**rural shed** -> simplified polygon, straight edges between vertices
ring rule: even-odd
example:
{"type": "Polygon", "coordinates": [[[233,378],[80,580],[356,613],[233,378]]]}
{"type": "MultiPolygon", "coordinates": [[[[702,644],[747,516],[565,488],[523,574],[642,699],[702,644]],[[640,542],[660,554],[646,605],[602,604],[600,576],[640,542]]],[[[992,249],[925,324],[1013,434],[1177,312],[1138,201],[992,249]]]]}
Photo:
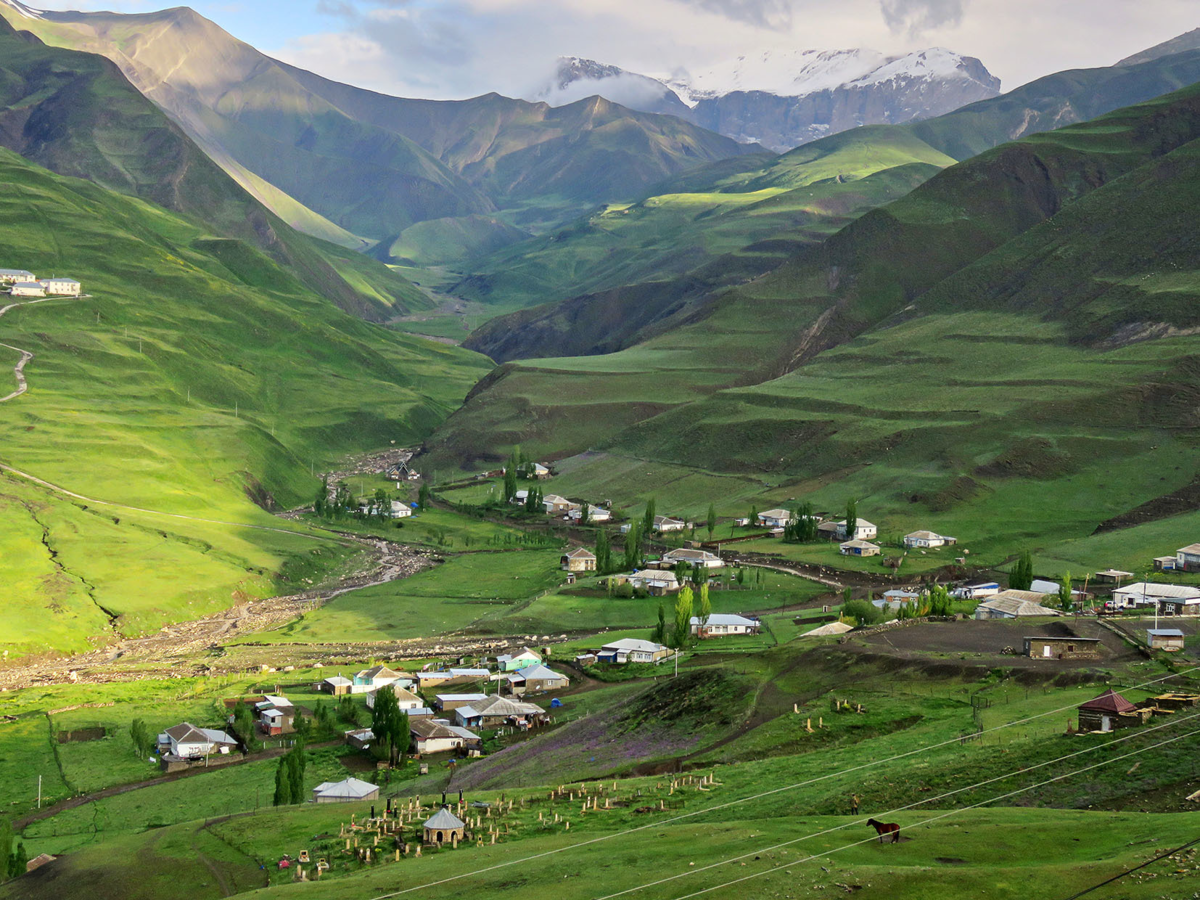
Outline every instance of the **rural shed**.
{"type": "Polygon", "coordinates": [[[1178,651],[1184,649],[1185,639],[1184,633],[1180,629],[1158,628],[1147,629],[1147,643],[1150,649],[1159,649],[1169,651],[1178,651]]]}
{"type": "Polygon", "coordinates": [[[1116,728],[1136,726],[1146,723],[1152,714],[1152,709],[1140,709],[1117,692],[1110,690],[1078,707],[1079,727],[1081,731],[1086,730],[1108,732],[1116,728]]]}
{"type": "Polygon", "coordinates": [[[1101,654],[1102,642],[1096,638],[1085,638],[1069,636],[1042,636],[1024,637],[1023,655],[1033,659],[1099,659],[1101,654]]]}

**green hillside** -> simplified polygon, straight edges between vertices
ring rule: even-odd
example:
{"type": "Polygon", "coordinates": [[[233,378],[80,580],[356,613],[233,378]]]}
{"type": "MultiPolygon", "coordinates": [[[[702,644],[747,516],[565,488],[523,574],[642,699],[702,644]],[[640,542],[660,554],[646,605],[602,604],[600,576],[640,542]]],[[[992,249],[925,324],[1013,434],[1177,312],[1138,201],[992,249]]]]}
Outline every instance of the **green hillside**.
{"type": "MultiPolygon", "coordinates": [[[[42,170],[8,151],[0,151],[0,240],[6,263],[42,273],[67,272],[82,280],[89,297],[17,307],[0,319],[0,341],[36,354],[25,370],[30,392],[1,405],[0,462],[85,497],[170,514],[173,518],[74,501],[11,476],[0,479],[0,555],[6,583],[20,586],[4,609],[0,639],[10,657],[33,651],[82,649],[89,639],[110,637],[109,618],[123,635],[221,610],[242,598],[273,594],[294,587],[291,577],[318,577],[343,561],[348,551],[333,543],[244,527],[281,525],[257,505],[287,507],[308,500],[317,485],[310,473],[352,451],[419,441],[449,414],[489,365],[482,357],[381,329],[339,310],[256,249],[142,201],[42,170]]],[[[18,353],[0,347],[9,385],[18,353]]]]}
{"type": "Polygon", "coordinates": [[[392,238],[418,221],[492,214],[498,207],[512,208],[515,227],[569,218],[598,202],[634,195],[662,178],[706,162],[749,152],[747,147],[674,118],[634,112],[604,101],[584,101],[560,109],[491,95],[460,102],[404,100],[332,82],[266,57],[186,7],[136,15],[50,11],[32,19],[5,5],[0,13],[49,43],[105,55],[185,129],[212,157],[267,202],[281,200],[276,211],[298,225],[328,233],[328,223],[376,242],[392,238]],[[295,214],[299,203],[319,216],[315,223],[295,214]]]}
{"type": "MultiPolygon", "coordinates": [[[[562,458],[590,449],[675,468],[659,478],[666,483],[691,471],[761,478],[760,505],[803,495],[834,511],[851,495],[871,503],[873,520],[900,529],[916,516],[944,531],[1010,548],[1024,539],[1045,544],[1086,537],[1102,520],[1186,485],[1197,474],[1189,429],[1196,300],[1189,218],[1200,183],[1196,141],[1200,136],[1200,88],[1191,88],[1089,122],[1006,145],[944,171],[906,197],[865,216],[763,279],[708,304],[690,323],[617,354],[505,364],[488,378],[428,444],[432,460],[474,465],[519,443],[527,453],[562,458]]],[[[613,469],[611,457],[571,464],[571,482],[613,469]]],[[[621,495],[620,480],[593,486],[599,496],[621,495]]],[[[739,487],[742,504],[756,497],[739,487]]]]}
{"type": "Polygon", "coordinates": [[[428,307],[425,294],[384,266],[368,264],[351,268],[342,262],[343,250],[296,232],[261,205],[206,156],[179,128],[132,86],[112,64],[100,57],[46,46],[30,35],[19,36],[0,18],[0,143],[60,174],[85,178],[109,189],[138,196],[162,207],[197,218],[218,234],[252,244],[291,271],[307,285],[348,310],[375,319],[401,311],[428,307]]]}
{"type": "Polygon", "coordinates": [[[494,319],[469,338],[467,345],[498,360],[613,352],[677,324],[670,317],[725,288],[763,275],[809,245],[825,239],[857,216],[900,197],[943,168],[1012,139],[1094,117],[1129,104],[1140,102],[1200,80],[1200,51],[1146,59],[1135,65],[1060,73],[938,118],[904,126],[873,126],[840,133],[775,157],[734,158],[693,170],[655,186],[651,195],[633,203],[611,204],[568,226],[464,265],[469,275],[449,290],[502,312],[514,307],[537,307],[494,319]],[[626,310],[638,310],[631,322],[626,310]]]}

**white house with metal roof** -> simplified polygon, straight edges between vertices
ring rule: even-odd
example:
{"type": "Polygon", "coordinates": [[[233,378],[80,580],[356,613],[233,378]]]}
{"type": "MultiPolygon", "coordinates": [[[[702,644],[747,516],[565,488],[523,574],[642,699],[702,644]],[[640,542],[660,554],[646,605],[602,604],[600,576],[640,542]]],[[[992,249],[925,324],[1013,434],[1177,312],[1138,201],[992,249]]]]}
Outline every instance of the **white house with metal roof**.
{"type": "Polygon", "coordinates": [[[81,292],[81,283],[73,278],[61,276],[52,276],[41,281],[47,295],[54,296],[79,296],[81,292]]]}
{"type": "Polygon", "coordinates": [[[702,638],[706,638],[735,635],[745,635],[754,634],[759,631],[761,624],[758,620],[734,614],[713,613],[703,620],[699,617],[693,616],[690,621],[691,633],[702,638]]]}
{"type": "Polygon", "coordinates": [[[958,543],[956,538],[939,534],[928,530],[919,530],[905,536],[903,540],[904,546],[911,549],[919,549],[936,548],[958,543]]]}
{"type": "Polygon", "coordinates": [[[28,282],[14,282],[11,289],[11,295],[14,297],[29,297],[40,298],[46,296],[46,291],[44,285],[39,282],[33,281],[28,282]]]}
{"type": "Polygon", "coordinates": [[[605,644],[597,655],[598,661],[621,664],[630,663],[651,663],[656,662],[670,655],[670,650],[663,645],[650,641],[638,639],[627,638],[605,644]]]}
{"type": "Polygon", "coordinates": [[[684,548],[667,551],[662,558],[662,563],[673,567],[682,562],[693,567],[698,565],[706,569],[716,569],[721,568],[725,565],[720,556],[701,549],[684,548]]]}
{"type": "Polygon", "coordinates": [[[1141,606],[1150,607],[1166,602],[1200,606],[1200,588],[1184,585],[1143,582],[1138,582],[1118,588],[1113,592],[1111,602],[1114,607],[1120,609],[1128,609],[1141,606]]]}
{"type": "Polygon", "coordinates": [[[200,728],[185,722],[173,727],[158,735],[159,752],[183,759],[196,759],[215,754],[227,754],[238,746],[236,739],[221,730],[200,728]]]}
{"type": "Polygon", "coordinates": [[[363,801],[377,799],[379,795],[379,786],[351,777],[339,782],[324,782],[313,789],[313,802],[322,803],[363,801]]]}
{"type": "Polygon", "coordinates": [[[35,274],[26,270],[0,268],[0,284],[6,284],[10,285],[19,282],[29,283],[30,282],[38,282],[35,274]]]}

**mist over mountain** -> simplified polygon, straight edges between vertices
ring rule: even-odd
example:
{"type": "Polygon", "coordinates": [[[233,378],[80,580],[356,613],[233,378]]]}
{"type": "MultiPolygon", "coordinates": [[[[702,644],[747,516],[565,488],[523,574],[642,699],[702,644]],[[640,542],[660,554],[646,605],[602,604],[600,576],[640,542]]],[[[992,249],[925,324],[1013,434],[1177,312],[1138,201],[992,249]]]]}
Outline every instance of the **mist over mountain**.
{"type": "Polygon", "coordinates": [[[534,96],[554,105],[596,94],[635,109],[672,114],[741,142],[758,143],[778,152],[851,128],[871,124],[899,124],[937,116],[999,93],[1000,83],[979,60],[938,47],[891,58],[871,49],[766,51],[742,56],[702,71],[655,78],[591,60],[569,57],[560,59],[553,79],[534,96]]]}

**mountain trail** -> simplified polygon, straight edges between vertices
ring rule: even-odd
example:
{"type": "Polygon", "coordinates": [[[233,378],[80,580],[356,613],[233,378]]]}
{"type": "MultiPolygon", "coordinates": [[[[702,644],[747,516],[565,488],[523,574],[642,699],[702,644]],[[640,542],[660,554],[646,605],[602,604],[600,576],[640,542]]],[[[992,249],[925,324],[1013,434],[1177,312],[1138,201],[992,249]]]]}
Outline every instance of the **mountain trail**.
{"type": "MultiPolygon", "coordinates": [[[[34,358],[34,354],[30,351],[7,344],[0,343],[0,346],[16,352],[20,354],[20,359],[13,369],[17,385],[16,390],[6,396],[0,398],[0,403],[8,402],[27,392],[28,384],[24,371],[25,365],[34,358]]],[[[0,318],[16,307],[46,302],[53,300],[74,299],[80,298],[55,297],[48,297],[34,300],[12,303],[0,308],[0,318]]]]}

